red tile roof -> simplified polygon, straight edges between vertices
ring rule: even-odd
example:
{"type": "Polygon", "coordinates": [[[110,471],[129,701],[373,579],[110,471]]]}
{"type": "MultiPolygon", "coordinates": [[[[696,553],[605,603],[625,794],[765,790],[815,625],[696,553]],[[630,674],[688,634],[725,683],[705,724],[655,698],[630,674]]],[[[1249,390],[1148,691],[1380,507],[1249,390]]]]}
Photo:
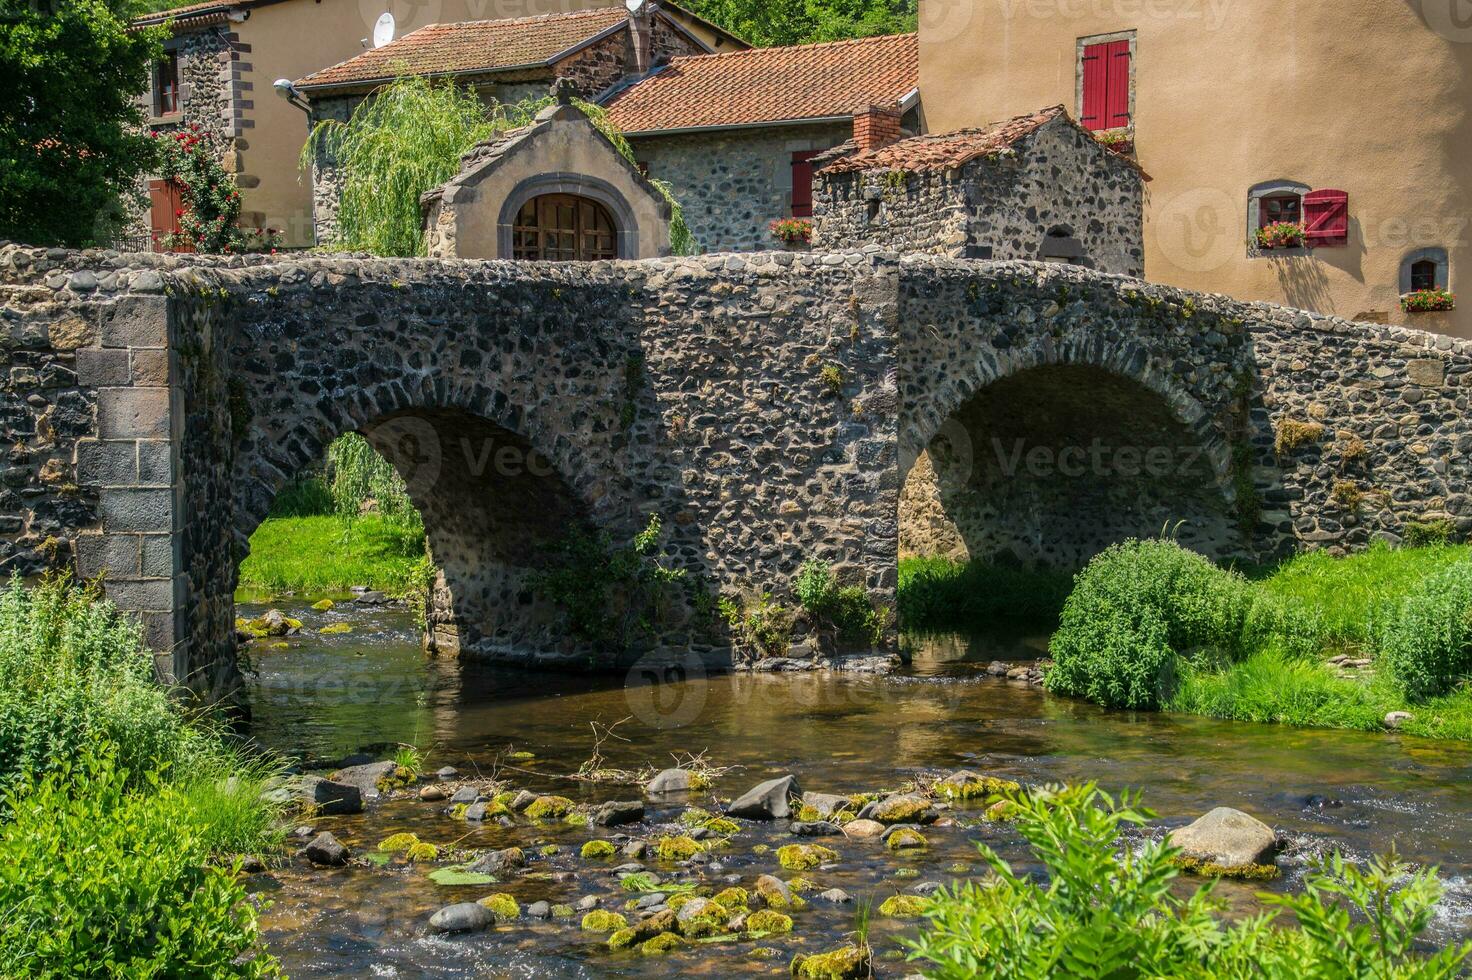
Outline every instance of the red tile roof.
{"type": "Polygon", "coordinates": [[[626,9],[621,5],[590,10],[512,19],[427,25],[385,45],[301,78],[297,84],[304,88],[362,84],[389,80],[399,74],[432,75],[493,73],[510,69],[547,66],[567,53],[628,22],[626,9]]]}
{"type": "Polygon", "coordinates": [[[610,121],[629,134],[681,129],[714,128],[852,115],[855,109],[866,104],[894,104],[918,85],[918,47],[915,33],[808,45],[754,49],[715,55],[682,56],[617,95],[608,105],[610,121]]]}
{"type": "MultiPolygon", "coordinates": [[[[1060,117],[1071,125],[1077,126],[1061,104],[1033,113],[1018,116],[980,128],[961,129],[943,133],[915,136],[860,153],[853,153],[851,143],[847,155],[838,155],[838,147],[827,156],[836,158],[820,167],[820,173],[829,174],[874,170],[900,170],[914,172],[953,170],[981,156],[1008,149],[1046,124],[1060,117]]],[[[1130,158],[1116,154],[1121,162],[1137,170],[1147,181],[1150,177],[1130,158]]]]}

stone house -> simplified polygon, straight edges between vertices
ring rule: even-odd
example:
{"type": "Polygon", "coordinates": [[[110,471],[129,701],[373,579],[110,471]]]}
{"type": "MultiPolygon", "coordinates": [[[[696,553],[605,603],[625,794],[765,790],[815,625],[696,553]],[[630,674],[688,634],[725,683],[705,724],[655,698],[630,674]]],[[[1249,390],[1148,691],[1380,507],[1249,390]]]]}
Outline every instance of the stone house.
{"type": "Polygon", "coordinates": [[[610,120],[625,134],[649,176],[669,182],[696,241],[704,251],[746,251],[782,247],[768,232],[772,219],[811,216],[813,157],[853,136],[856,108],[878,103],[898,107],[905,131],[924,130],[917,88],[919,53],[915,34],[797,46],[746,50],[708,56],[677,57],[615,94],[606,102],[610,120]]]}
{"type": "MultiPolygon", "coordinates": [[[[328,119],[343,121],[375,90],[400,74],[452,80],[475,91],[488,102],[510,103],[543,96],[554,79],[567,79],[576,95],[592,101],[604,96],[625,80],[648,71],[655,64],[682,55],[713,52],[713,28],[701,34],[690,28],[689,15],[667,3],[647,2],[632,10],[619,6],[543,16],[427,25],[387,44],[298,79],[294,87],[309,102],[311,126],[328,119]]],[[[313,213],[317,241],[329,241],[335,234],[341,176],[329,155],[319,152],[312,174],[313,213]]],[[[728,47],[742,43],[721,33],[718,38],[728,47]]]]}
{"type": "Polygon", "coordinates": [[[671,206],[659,192],[570,99],[571,85],[559,85],[559,102],[543,109],[532,125],[509,131],[476,146],[463,157],[459,175],[422,196],[429,256],[435,257],[579,260],[651,258],[669,254],[671,206]]]}
{"type": "Polygon", "coordinates": [[[852,140],[818,157],[814,189],[815,248],[841,250],[875,243],[892,250],[984,259],[1067,262],[1106,272],[1141,277],[1144,269],[1143,218],[1145,172],[1133,161],[1101,143],[1060,105],[984,127],[900,139],[897,110],[871,106],[852,140]]]}
{"type": "MultiPolygon", "coordinates": [[[[382,38],[401,38],[432,21],[461,22],[487,18],[489,11],[504,19],[588,12],[615,35],[629,15],[622,0],[437,0],[427,3],[385,0],[210,0],[140,16],[131,23],[137,28],[167,25],[163,57],[154,67],[141,98],[150,128],[163,133],[196,123],[219,149],[226,170],[234,175],[243,200],[242,226],[280,228],[285,247],[313,245],[312,185],[300,175],[299,155],[309,130],[304,101],[288,82],[352,58],[382,38]]],[[[721,51],[744,46],[740,40],[669,2],[663,2],[654,20],[657,35],[673,32],[689,42],[669,50],[721,51]]],[[[180,200],[176,189],[152,180],[150,207],[134,223],[121,245],[147,249],[151,233],[171,234],[180,200]]],[[[551,76],[526,65],[539,95],[551,76]]],[[[585,54],[579,62],[588,73],[598,56],[585,54]]],[[[575,32],[565,47],[577,46],[586,35],[575,32]]]]}

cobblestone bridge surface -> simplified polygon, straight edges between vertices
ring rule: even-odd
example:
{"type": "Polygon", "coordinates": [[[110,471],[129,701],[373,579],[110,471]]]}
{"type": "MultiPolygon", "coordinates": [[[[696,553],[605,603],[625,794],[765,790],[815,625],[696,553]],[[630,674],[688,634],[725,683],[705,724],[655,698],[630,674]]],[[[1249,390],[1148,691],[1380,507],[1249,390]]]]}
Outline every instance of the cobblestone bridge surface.
{"type": "MultiPolygon", "coordinates": [[[[434,648],[475,658],[604,666],[639,655],[694,655],[718,665],[750,655],[708,611],[712,595],[770,591],[782,598],[801,561],[818,557],[892,606],[900,554],[935,553],[1070,565],[1122,536],[1172,532],[1209,554],[1265,557],[1301,546],[1352,548],[1405,534],[1410,523],[1472,532],[1468,490],[1472,345],[1428,334],[1206,296],[1061,266],[854,254],[767,253],[580,265],[321,257],[215,259],[34,249],[0,246],[0,312],[4,318],[6,464],[0,472],[0,558],[23,574],[70,564],[143,619],[163,668],[202,693],[227,693],[236,682],[232,597],[237,565],[276,494],[345,431],[362,431],[398,465],[423,516],[439,574],[430,615],[434,648]],[[573,637],[534,579],[572,528],[628,541],[658,514],[662,561],[687,573],[648,635],[622,652],[573,637]]],[[[794,637],[797,654],[828,650],[812,635],[794,637]]]]}

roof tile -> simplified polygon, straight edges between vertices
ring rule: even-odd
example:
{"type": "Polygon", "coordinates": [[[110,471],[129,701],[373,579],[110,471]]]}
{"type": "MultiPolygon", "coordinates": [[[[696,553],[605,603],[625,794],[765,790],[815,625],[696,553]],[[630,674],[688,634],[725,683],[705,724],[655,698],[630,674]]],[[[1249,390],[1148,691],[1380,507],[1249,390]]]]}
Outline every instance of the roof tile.
{"type": "Polygon", "coordinates": [[[857,107],[869,104],[893,105],[918,85],[918,47],[915,33],[807,45],[753,49],[722,54],[675,57],[667,66],[618,94],[608,105],[610,120],[626,133],[692,128],[712,128],[851,115],[857,107]]]}
{"type": "Polygon", "coordinates": [[[503,70],[550,64],[556,57],[627,21],[627,13],[622,5],[584,11],[500,20],[427,25],[383,46],[301,78],[297,84],[305,88],[363,84],[388,80],[400,74],[428,75],[489,73],[503,70]]]}

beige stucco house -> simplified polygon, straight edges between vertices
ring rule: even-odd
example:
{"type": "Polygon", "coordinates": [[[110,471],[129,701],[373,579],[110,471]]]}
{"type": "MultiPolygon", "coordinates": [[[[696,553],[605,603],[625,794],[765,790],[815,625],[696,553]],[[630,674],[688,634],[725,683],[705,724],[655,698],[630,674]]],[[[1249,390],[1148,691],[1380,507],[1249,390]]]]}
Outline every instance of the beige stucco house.
{"type": "Polygon", "coordinates": [[[1440,0],[1235,0],[1224,2],[1101,3],[921,0],[919,81],[929,131],[979,126],[1061,101],[1088,127],[1134,143],[1137,160],[1153,176],[1145,211],[1145,276],[1153,281],[1472,337],[1472,165],[1472,28],[1451,15],[1457,5],[1440,0]],[[1463,307],[1451,312],[1406,313],[1399,298],[1415,286],[1470,292],[1463,307]],[[1309,247],[1261,249],[1254,242],[1257,228],[1277,221],[1305,223],[1309,247]]]}
{"type": "MultiPolygon", "coordinates": [[[[285,247],[314,245],[312,182],[297,164],[309,130],[302,100],[277,97],[276,80],[297,80],[374,49],[375,39],[390,42],[426,26],[602,10],[612,13],[604,27],[614,30],[628,16],[623,0],[211,0],[136,18],[135,26],[170,24],[164,60],[155,66],[149,92],[143,95],[152,128],[165,131],[196,122],[220,142],[227,170],[236,174],[243,201],[242,226],[280,228],[285,247]]],[[[661,21],[703,50],[722,51],[744,46],[735,37],[672,4],[661,3],[661,21]]],[[[156,230],[168,230],[177,201],[156,192],[148,222],[156,230]]],[[[529,79],[545,92],[547,80],[533,71],[529,79]]]]}

